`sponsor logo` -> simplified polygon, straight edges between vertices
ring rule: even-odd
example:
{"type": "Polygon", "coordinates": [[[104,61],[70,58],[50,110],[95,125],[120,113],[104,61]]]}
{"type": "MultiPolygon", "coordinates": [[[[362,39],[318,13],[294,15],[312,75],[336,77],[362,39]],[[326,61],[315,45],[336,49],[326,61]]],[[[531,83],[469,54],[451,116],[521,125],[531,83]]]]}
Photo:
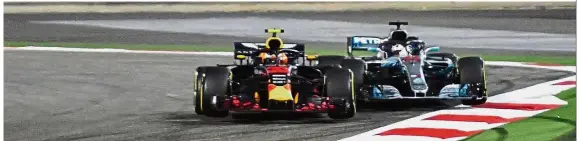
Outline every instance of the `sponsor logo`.
{"type": "Polygon", "coordinates": [[[271,75],[271,83],[274,84],[284,84],[288,83],[287,75],[271,75]]]}
{"type": "Polygon", "coordinates": [[[353,37],[353,43],[356,44],[379,44],[381,41],[381,39],[372,37],[353,37]]]}

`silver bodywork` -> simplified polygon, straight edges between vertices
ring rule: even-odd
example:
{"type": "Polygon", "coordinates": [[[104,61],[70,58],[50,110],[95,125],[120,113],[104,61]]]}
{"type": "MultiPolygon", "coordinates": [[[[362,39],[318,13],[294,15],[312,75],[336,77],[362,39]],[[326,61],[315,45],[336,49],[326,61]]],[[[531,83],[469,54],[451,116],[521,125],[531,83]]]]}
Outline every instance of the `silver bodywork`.
{"type": "Polygon", "coordinates": [[[380,51],[375,57],[382,59],[364,61],[367,66],[371,64],[381,64],[392,63],[391,60],[396,60],[402,63],[404,68],[408,73],[406,81],[407,80],[411,81],[409,83],[414,94],[414,96],[403,96],[398,89],[393,86],[389,85],[375,85],[380,88],[382,94],[377,94],[376,92],[372,92],[371,100],[375,100],[404,99],[473,99],[470,97],[460,96],[460,84],[453,84],[447,85],[443,88],[441,90],[438,96],[426,96],[429,86],[427,85],[424,73],[423,66],[430,64],[439,64],[454,65],[452,60],[448,58],[445,58],[441,60],[437,60],[428,58],[427,57],[426,53],[429,52],[430,48],[426,48],[428,49],[421,50],[419,55],[417,57],[420,59],[417,61],[410,61],[406,62],[402,59],[403,57],[394,56],[390,57],[384,57],[380,51]]]}

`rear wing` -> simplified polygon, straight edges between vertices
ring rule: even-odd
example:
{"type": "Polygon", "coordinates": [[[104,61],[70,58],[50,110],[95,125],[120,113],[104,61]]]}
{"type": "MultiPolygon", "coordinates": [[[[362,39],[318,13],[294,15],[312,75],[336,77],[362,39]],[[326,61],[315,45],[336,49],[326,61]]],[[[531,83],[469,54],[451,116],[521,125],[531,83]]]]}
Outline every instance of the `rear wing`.
{"type": "Polygon", "coordinates": [[[401,25],[407,25],[410,23],[406,22],[397,21],[395,22],[389,22],[389,25],[396,25],[397,26],[396,30],[400,30],[401,28],[400,29],[401,25]]]}
{"type": "MultiPolygon", "coordinates": [[[[241,55],[252,57],[258,56],[260,52],[267,51],[265,43],[247,42],[235,42],[233,43],[234,51],[234,58],[235,60],[236,56],[241,55]]],[[[292,49],[296,50],[300,52],[300,56],[304,56],[305,54],[305,46],[304,44],[290,43],[284,43],[282,49],[292,49]]]]}
{"type": "Polygon", "coordinates": [[[380,44],[385,38],[376,36],[350,36],[352,37],[347,37],[347,54],[352,57],[353,55],[352,56],[353,51],[369,51],[373,49],[378,48],[380,44]]]}

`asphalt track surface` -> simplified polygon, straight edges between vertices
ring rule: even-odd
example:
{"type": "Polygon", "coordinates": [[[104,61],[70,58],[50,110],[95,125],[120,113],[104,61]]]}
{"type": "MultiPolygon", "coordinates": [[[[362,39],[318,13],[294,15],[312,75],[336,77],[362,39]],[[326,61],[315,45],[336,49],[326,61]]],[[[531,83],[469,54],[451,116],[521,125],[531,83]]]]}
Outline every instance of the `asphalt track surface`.
{"type": "MultiPolygon", "coordinates": [[[[82,25],[44,24],[34,23],[34,21],[60,21],[109,20],[125,20],[156,19],[160,20],[177,19],[194,19],[246,17],[284,18],[341,21],[360,23],[385,24],[390,21],[399,20],[409,21],[411,25],[462,29],[493,30],[520,32],[530,32],[558,34],[574,37],[576,29],[575,10],[531,10],[509,11],[424,11],[415,12],[387,10],[381,11],[343,12],[312,13],[296,12],[262,13],[203,13],[199,14],[177,13],[141,13],[119,14],[5,14],[5,40],[16,41],[78,42],[115,43],[178,44],[212,45],[216,46],[229,47],[232,41],[262,41],[264,37],[238,37],[223,35],[210,35],[195,33],[184,33],[161,31],[153,31],[107,28],[82,25]]],[[[558,55],[575,56],[575,52],[569,50],[575,50],[574,41],[565,40],[561,43],[571,45],[564,48],[569,51],[543,51],[539,54],[537,51],[525,50],[474,49],[452,48],[445,48],[446,51],[458,53],[469,53],[509,55],[513,54],[524,55],[558,55]]],[[[330,42],[306,41],[298,40],[313,48],[322,47],[331,48],[344,47],[344,42],[330,42]]],[[[539,41],[548,41],[557,39],[543,39],[539,38],[537,43],[531,42],[524,45],[530,48],[558,48],[553,46],[544,45],[539,41]]],[[[501,37],[510,35],[485,35],[489,37],[501,37]]],[[[516,42],[520,42],[528,37],[524,36],[516,42]]],[[[237,21],[223,21],[235,24],[237,21]]],[[[459,40],[452,43],[460,43],[463,41],[459,40]]],[[[558,43],[550,42],[558,47],[558,43]]],[[[493,43],[497,41],[489,40],[493,43]]],[[[289,42],[294,40],[286,40],[289,42]]]]}
{"type": "MultiPolygon", "coordinates": [[[[229,118],[207,118],[193,113],[192,86],[193,71],[197,66],[231,62],[231,58],[202,56],[104,53],[79,53],[24,51],[5,51],[5,140],[12,140],[334,140],[347,137],[445,107],[444,105],[430,104],[400,105],[384,104],[379,106],[403,108],[368,109],[360,111],[355,118],[344,121],[332,121],[324,115],[276,115],[266,116],[262,122],[242,122],[234,121],[229,118]]],[[[246,40],[232,37],[130,30],[124,30],[79,26],[31,24],[25,21],[34,20],[152,18],[183,18],[200,16],[185,14],[144,14],[94,15],[66,14],[62,15],[5,15],[5,40],[36,41],[108,42],[127,43],[182,43],[229,44],[234,40],[246,40]]],[[[570,73],[538,69],[488,66],[488,84],[492,95],[498,94],[571,75],[570,73]]],[[[494,18],[500,17],[504,20],[520,20],[535,24],[543,24],[536,21],[568,21],[550,23],[566,25],[569,21],[575,23],[575,14],[572,18],[549,12],[543,17],[529,17],[535,14],[523,13],[519,14],[495,14],[494,18]]],[[[498,25],[488,27],[484,24],[479,25],[472,21],[466,20],[478,28],[498,28],[502,30],[523,30],[537,32],[537,28],[521,26],[513,26],[509,23],[489,22],[498,25]]],[[[563,26],[543,25],[554,29],[549,31],[563,33],[574,30],[576,26],[563,26]]],[[[293,13],[285,16],[297,17],[309,15],[293,13]]],[[[482,22],[486,21],[486,14],[480,14],[482,22]]],[[[539,54],[555,54],[543,52],[532,52],[539,54]]],[[[516,53],[528,53],[524,51],[512,51],[516,53]]],[[[355,15],[353,19],[364,17],[355,15]]],[[[479,20],[472,15],[467,17],[479,20]]],[[[224,14],[231,17],[236,14],[224,14]]],[[[434,24],[429,22],[416,24],[434,24]]],[[[332,45],[336,43],[320,43],[332,45]]],[[[436,15],[426,15],[435,18],[436,15]]]]}

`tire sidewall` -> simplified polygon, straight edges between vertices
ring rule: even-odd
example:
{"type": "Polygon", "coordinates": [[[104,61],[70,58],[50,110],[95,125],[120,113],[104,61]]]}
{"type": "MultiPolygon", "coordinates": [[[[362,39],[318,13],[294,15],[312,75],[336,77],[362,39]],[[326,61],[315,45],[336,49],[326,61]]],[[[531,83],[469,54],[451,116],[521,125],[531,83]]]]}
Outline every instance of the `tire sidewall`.
{"type": "Polygon", "coordinates": [[[349,104],[351,106],[347,108],[345,105],[342,105],[346,107],[337,107],[336,111],[329,111],[328,115],[332,118],[337,119],[344,119],[353,117],[356,113],[356,107],[354,91],[354,82],[352,79],[353,76],[351,71],[349,69],[337,68],[330,68],[325,75],[324,79],[325,85],[325,90],[326,96],[330,97],[336,105],[349,104]],[[340,101],[341,102],[347,102],[345,103],[335,103],[340,101]],[[342,113],[344,109],[346,113],[342,113]],[[346,85],[348,87],[343,87],[346,85]]]}

